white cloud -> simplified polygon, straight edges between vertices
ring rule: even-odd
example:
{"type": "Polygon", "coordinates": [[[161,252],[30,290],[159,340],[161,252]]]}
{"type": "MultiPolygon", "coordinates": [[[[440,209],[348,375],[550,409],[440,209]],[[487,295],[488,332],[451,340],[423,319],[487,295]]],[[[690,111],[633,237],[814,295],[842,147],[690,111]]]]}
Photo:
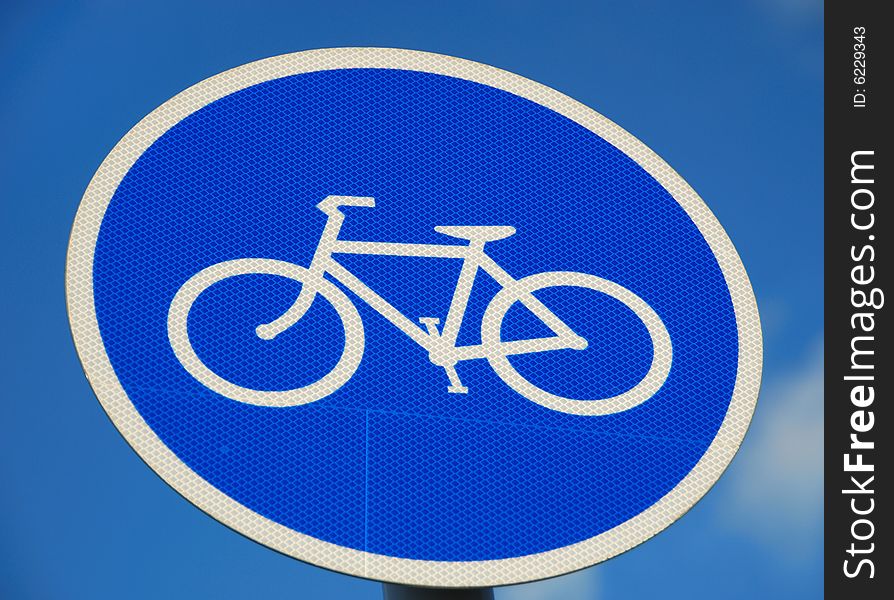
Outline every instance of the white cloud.
{"type": "Polygon", "coordinates": [[[821,543],[823,508],[823,413],[824,407],[823,378],[823,349],[819,344],[802,363],[786,375],[767,383],[759,401],[751,429],[735,465],[736,476],[729,485],[731,510],[723,512],[731,528],[753,538],[781,556],[795,559],[814,555],[817,543],[821,543]]]}
{"type": "MultiPolygon", "coordinates": [[[[818,343],[800,363],[784,375],[773,378],[765,383],[750,431],[729,475],[730,479],[726,488],[728,510],[723,510],[724,527],[761,544],[779,560],[794,561],[813,558],[822,540],[823,493],[823,347],[818,343]]],[[[594,599],[599,597],[600,583],[597,567],[542,582],[499,588],[496,593],[496,600],[544,600],[556,598],[594,599]]]]}
{"type": "Polygon", "coordinates": [[[552,600],[558,598],[563,598],[587,600],[598,598],[599,579],[594,567],[563,576],[538,582],[500,588],[496,589],[495,600],[552,600]]]}
{"type": "Polygon", "coordinates": [[[824,4],[823,0],[760,0],[760,4],[771,14],[778,18],[790,21],[798,21],[822,19],[824,4]]]}

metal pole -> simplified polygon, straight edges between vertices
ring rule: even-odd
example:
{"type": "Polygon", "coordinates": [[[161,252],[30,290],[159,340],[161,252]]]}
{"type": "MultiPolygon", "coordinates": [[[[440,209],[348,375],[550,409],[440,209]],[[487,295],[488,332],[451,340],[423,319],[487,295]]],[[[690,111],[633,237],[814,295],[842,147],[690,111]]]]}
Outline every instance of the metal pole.
{"type": "Polygon", "coordinates": [[[383,590],[384,600],[494,600],[493,588],[428,588],[407,586],[398,584],[383,583],[383,590]]]}

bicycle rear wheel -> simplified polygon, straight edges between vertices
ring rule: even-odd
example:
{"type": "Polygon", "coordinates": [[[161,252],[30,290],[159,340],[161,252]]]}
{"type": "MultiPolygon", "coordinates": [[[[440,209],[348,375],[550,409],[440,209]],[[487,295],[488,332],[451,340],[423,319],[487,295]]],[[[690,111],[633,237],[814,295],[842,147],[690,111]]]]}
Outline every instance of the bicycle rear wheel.
{"type": "MultiPolygon", "coordinates": [[[[606,415],[626,411],[648,400],[661,388],[669,373],[672,360],[672,344],[666,328],[658,315],[643,299],[619,284],[588,274],[572,272],[545,272],[526,277],[500,291],[487,307],[482,322],[482,342],[488,350],[487,359],[498,376],[511,388],[526,398],[550,409],[571,414],[591,416],[606,415]],[[563,397],[549,392],[528,381],[511,363],[507,354],[501,351],[503,322],[509,309],[524,296],[547,288],[564,286],[590,289],[607,295],[622,303],[636,315],[646,327],[652,342],[653,354],[651,364],[645,376],[633,387],[619,394],[606,398],[576,399],[563,397]]],[[[569,323],[570,328],[574,329],[574,323],[569,323]]]]}

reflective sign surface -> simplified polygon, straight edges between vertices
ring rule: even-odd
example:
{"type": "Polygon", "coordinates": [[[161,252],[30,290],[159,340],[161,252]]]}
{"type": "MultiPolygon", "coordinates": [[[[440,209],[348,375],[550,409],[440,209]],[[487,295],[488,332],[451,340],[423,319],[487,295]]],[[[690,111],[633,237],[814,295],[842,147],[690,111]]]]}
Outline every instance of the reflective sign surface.
{"type": "Polygon", "coordinates": [[[114,148],[89,186],[75,222],[69,254],[67,288],[73,333],[89,379],[112,421],[147,463],[190,501],[239,532],[291,556],[354,575],[418,585],[479,586],[534,580],[590,566],[646,540],[686,512],[718,478],[740,444],[754,408],[760,379],[761,343],[757,311],[748,279],[727,235],[695,192],[655,154],[606,118],[549,88],[485,65],[428,53],[380,49],[330,49],[276,57],[234,69],[190,88],[145,118],[114,148]]]}

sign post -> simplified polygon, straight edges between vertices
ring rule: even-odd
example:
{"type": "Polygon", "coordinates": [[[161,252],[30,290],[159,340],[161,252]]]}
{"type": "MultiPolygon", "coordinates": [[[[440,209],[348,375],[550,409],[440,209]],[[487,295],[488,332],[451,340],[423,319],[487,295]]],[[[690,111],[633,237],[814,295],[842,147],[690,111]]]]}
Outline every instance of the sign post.
{"type": "Polygon", "coordinates": [[[465,588],[461,589],[449,588],[422,588],[386,583],[383,584],[384,600],[493,600],[494,594],[492,588],[465,588]]]}
{"type": "Polygon", "coordinates": [[[340,48],[278,56],[227,71],[186,90],[143,119],[113,150],[90,183],[76,217],[68,253],[67,293],[72,332],[88,378],[114,424],[146,463],[188,500],[224,524],[270,548],[321,567],[385,582],[387,598],[420,597],[420,588],[462,588],[464,592],[425,591],[426,597],[489,598],[490,587],[558,576],[602,562],[652,537],[692,507],[723,473],[743,439],[757,399],[761,367],[761,334],[755,299],[742,263],[726,233],[697,193],[658,156],[613,122],[555,90],[491,66],[435,54],[395,49],[340,48]]]}

